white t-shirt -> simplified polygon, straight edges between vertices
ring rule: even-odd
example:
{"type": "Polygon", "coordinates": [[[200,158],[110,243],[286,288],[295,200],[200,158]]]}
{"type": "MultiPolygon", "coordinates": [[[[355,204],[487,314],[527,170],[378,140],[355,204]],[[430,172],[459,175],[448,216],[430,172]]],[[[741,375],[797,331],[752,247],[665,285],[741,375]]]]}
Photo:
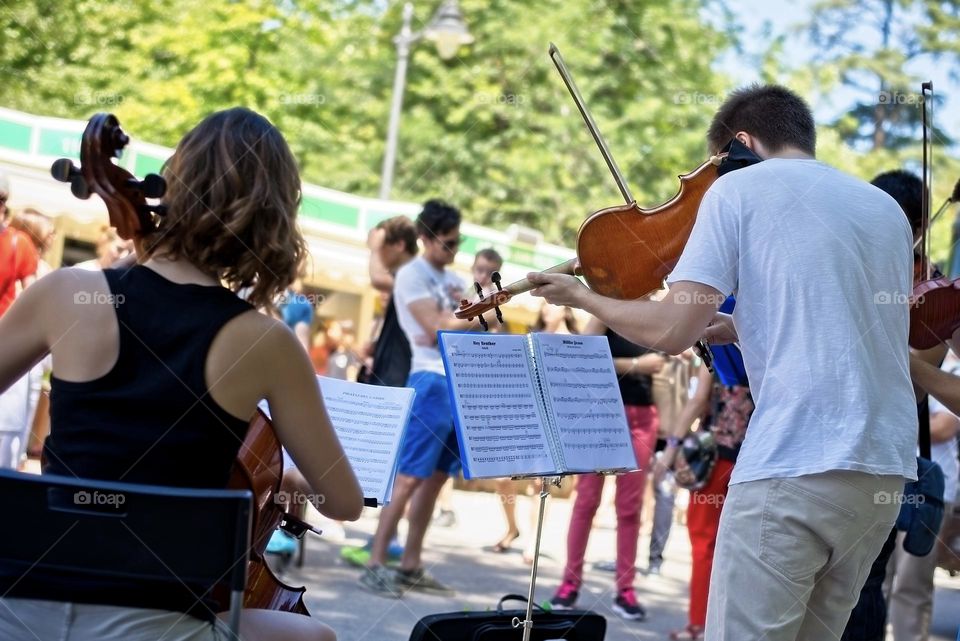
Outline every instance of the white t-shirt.
{"type": "Polygon", "coordinates": [[[915,455],[917,431],[916,403],[908,370],[908,296],[912,290],[912,236],[906,217],[895,201],[881,190],[812,159],[770,159],[721,177],[706,193],[689,240],[669,282],[692,281],[713,287],[725,295],[736,293],[737,301],[733,317],[756,406],[730,483],[813,474],[833,470],[853,470],[916,479],[915,455]]]}
{"type": "MultiPolygon", "coordinates": [[[[951,503],[956,502],[960,472],[960,460],[958,460],[958,442],[956,436],[944,442],[931,444],[931,459],[940,466],[944,474],[945,482],[944,500],[951,503]]],[[[936,413],[944,412],[954,415],[947,408],[934,397],[929,396],[929,412],[931,420],[936,413]]],[[[956,375],[960,369],[960,363],[948,357],[940,368],[944,371],[956,375]]]]}
{"type": "Polygon", "coordinates": [[[422,257],[417,257],[399,269],[395,279],[393,294],[399,324],[410,344],[412,353],[412,361],[411,372],[426,371],[445,374],[440,354],[435,342],[430,347],[417,345],[416,338],[426,334],[409,310],[409,304],[427,298],[435,299],[438,309],[451,312],[459,306],[464,286],[463,281],[450,270],[437,270],[422,257]]]}

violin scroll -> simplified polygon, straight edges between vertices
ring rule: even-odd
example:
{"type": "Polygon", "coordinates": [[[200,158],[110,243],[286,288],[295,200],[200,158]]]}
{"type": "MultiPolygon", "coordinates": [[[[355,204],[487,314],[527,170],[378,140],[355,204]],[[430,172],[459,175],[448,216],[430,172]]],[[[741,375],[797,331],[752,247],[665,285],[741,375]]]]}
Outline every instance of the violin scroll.
{"type": "Polygon", "coordinates": [[[474,282],[474,287],[478,295],[478,300],[472,303],[466,299],[461,300],[460,308],[454,313],[457,318],[471,320],[476,317],[484,331],[489,331],[489,326],[482,314],[492,309],[495,310],[497,320],[502,326],[504,322],[500,306],[509,301],[514,296],[511,292],[502,288],[501,283],[501,274],[496,270],[491,276],[491,280],[495,284],[497,291],[491,293],[489,298],[485,297],[480,282],[474,282]]]}
{"type": "MultiPolygon", "coordinates": [[[[471,320],[477,316],[484,330],[488,329],[487,323],[481,315],[491,310],[495,311],[497,319],[501,324],[504,322],[499,308],[517,295],[531,290],[536,286],[525,278],[515,282],[504,288],[500,286],[501,278],[499,272],[494,272],[493,281],[498,289],[485,297],[478,288],[479,299],[473,302],[464,299],[455,313],[456,318],[471,320]]],[[[580,274],[578,258],[573,258],[565,262],[543,271],[543,273],[576,275],[580,274]]],[[[474,287],[480,287],[476,283],[474,287]]]]}

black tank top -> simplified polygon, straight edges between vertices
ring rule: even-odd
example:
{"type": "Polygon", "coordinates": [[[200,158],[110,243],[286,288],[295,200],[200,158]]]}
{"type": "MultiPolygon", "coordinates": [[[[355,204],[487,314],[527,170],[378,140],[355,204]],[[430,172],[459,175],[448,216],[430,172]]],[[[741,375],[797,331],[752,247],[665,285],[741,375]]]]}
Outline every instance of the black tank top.
{"type": "MultiPolygon", "coordinates": [[[[653,404],[652,391],[652,377],[648,375],[629,375],[618,376],[618,381],[624,405],[648,406],[653,404]]],[[[633,358],[648,354],[651,350],[628,341],[612,330],[608,329],[606,333],[610,346],[611,354],[614,358],[623,357],[633,358]]]]}
{"type": "MultiPolygon", "coordinates": [[[[250,423],[232,416],[210,399],[204,378],[205,357],[214,338],[228,321],[253,307],[223,287],[172,283],[147,267],[137,266],[128,270],[104,270],[112,294],[119,326],[119,354],[115,366],[100,379],[77,383],[51,378],[51,434],[45,442],[45,473],[94,479],[197,488],[225,488],[234,460],[250,423]]],[[[123,579],[99,580],[51,571],[23,573],[0,562],[0,594],[15,597],[151,608],[184,612],[198,618],[212,620],[216,612],[227,607],[208,598],[198,599],[204,588],[179,583],[150,584],[123,579]]]]}
{"type": "Polygon", "coordinates": [[[233,463],[249,424],[227,413],[209,395],[204,377],[206,355],[214,338],[227,321],[254,308],[224,287],[173,283],[147,267],[137,265],[127,270],[104,270],[113,298],[119,329],[119,356],[114,366],[105,376],[89,382],[70,382],[51,377],[51,434],[45,445],[46,473],[137,483],[198,488],[225,488],[233,463]]]}

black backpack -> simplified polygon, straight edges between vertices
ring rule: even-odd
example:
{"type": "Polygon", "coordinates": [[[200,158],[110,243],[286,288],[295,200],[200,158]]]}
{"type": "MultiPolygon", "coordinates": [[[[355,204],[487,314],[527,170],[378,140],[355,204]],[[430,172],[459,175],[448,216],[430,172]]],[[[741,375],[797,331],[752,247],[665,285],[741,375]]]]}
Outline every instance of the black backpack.
{"type": "Polygon", "coordinates": [[[374,350],[372,370],[364,370],[357,379],[364,383],[397,387],[401,387],[406,384],[411,367],[412,354],[409,342],[398,321],[393,297],[391,297],[385,311],[382,328],[374,350]]]}

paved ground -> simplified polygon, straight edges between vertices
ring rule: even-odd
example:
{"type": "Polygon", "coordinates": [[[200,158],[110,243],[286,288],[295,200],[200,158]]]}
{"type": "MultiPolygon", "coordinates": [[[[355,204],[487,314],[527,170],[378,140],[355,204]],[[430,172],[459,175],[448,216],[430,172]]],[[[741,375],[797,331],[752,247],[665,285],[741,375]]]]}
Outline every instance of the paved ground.
{"type": "MultiPolygon", "coordinates": [[[[406,641],[416,621],[424,615],[447,611],[465,610],[480,611],[494,607],[499,596],[509,593],[527,594],[529,567],[523,563],[519,550],[500,555],[482,549],[498,539],[504,526],[496,497],[490,493],[456,492],[454,499],[459,523],[453,528],[431,528],[425,560],[431,572],[457,590],[454,598],[411,593],[401,600],[387,599],[368,593],[357,584],[358,571],[338,559],[341,546],[362,543],[376,526],[377,511],[367,509],[359,522],[348,525],[342,534],[337,524],[324,523],[325,537],[309,541],[304,568],[288,570],[284,578],[291,584],[308,586],[306,602],[311,612],[334,627],[342,641],[406,641]]],[[[587,550],[587,583],[579,603],[608,617],[608,641],[664,640],[671,629],[682,627],[686,620],[687,579],[689,575],[689,547],[685,527],[676,524],[665,555],[662,576],[637,576],[638,596],[649,612],[645,622],[624,622],[611,612],[613,574],[589,570],[592,562],[613,557],[615,518],[606,496],[587,550]]],[[[562,571],[564,541],[571,504],[568,500],[550,498],[543,540],[543,557],[536,595],[537,602],[550,598],[562,571]]],[[[938,570],[932,641],[954,641],[960,620],[960,577],[951,578],[938,570]]],[[[524,524],[533,499],[521,499],[518,508],[519,523],[524,524]]],[[[645,526],[640,545],[639,565],[645,565],[649,534],[645,526]]]]}

